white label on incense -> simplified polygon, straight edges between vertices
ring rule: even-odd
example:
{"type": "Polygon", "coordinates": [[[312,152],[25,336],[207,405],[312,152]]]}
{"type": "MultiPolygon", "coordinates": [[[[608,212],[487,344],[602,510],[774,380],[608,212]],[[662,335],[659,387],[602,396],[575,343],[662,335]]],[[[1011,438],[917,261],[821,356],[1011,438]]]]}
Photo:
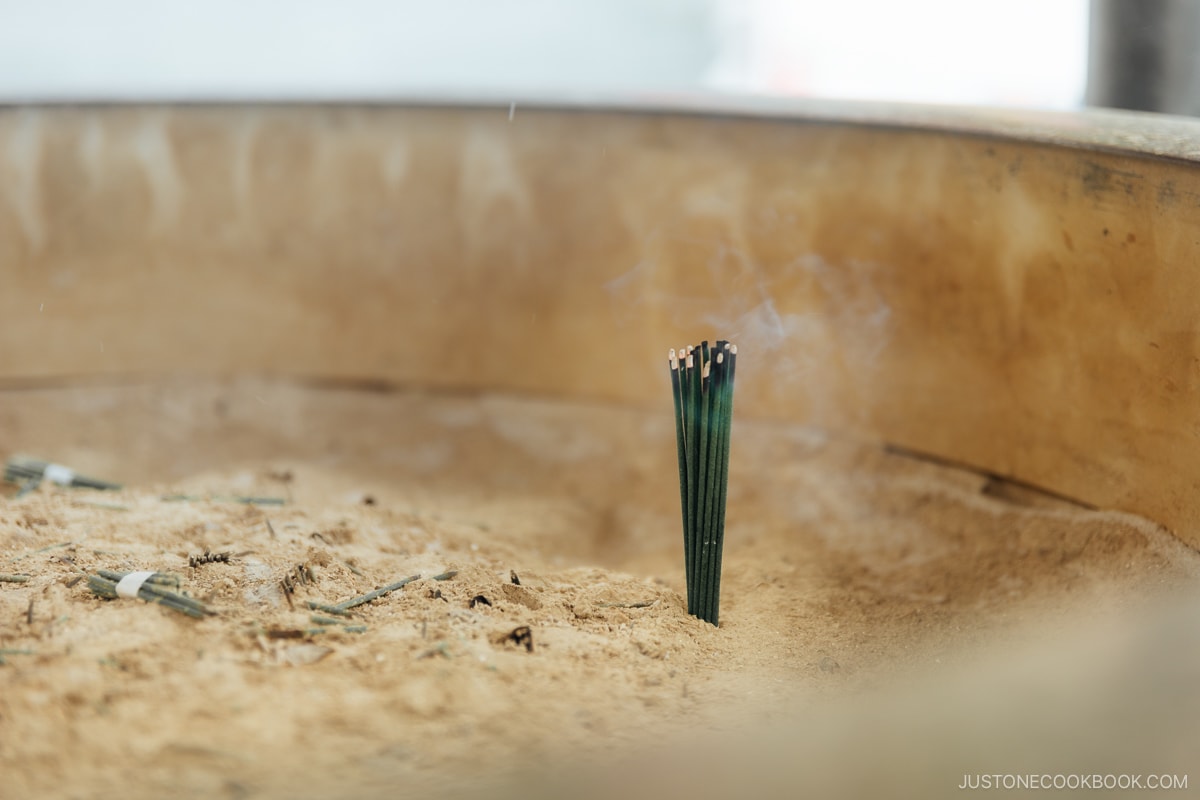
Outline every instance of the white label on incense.
{"type": "Polygon", "coordinates": [[[43,471],[43,478],[53,483],[63,486],[70,486],[75,478],[75,472],[71,469],[65,466],[58,464],[47,464],[43,471]]]}
{"type": "Polygon", "coordinates": [[[123,578],[117,583],[116,590],[118,597],[134,599],[138,597],[138,593],[144,582],[156,573],[150,571],[132,572],[123,578]]]}

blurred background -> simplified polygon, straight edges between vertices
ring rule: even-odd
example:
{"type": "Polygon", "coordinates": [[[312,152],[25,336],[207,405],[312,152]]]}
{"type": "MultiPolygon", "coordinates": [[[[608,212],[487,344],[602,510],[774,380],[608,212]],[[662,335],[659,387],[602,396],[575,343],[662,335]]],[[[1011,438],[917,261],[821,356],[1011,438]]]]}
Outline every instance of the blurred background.
{"type": "Polygon", "coordinates": [[[1196,113],[1199,4],[1188,0],[1007,0],[1000,2],[849,0],[506,0],[344,0],[212,0],[198,5],[154,0],[0,0],[0,101],[170,99],[271,99],[473,97],[520,100],[550,96],[633,95],[641,97],[712,92],[1040,108],[1068,110],[1089,104],[1196,113]]]}

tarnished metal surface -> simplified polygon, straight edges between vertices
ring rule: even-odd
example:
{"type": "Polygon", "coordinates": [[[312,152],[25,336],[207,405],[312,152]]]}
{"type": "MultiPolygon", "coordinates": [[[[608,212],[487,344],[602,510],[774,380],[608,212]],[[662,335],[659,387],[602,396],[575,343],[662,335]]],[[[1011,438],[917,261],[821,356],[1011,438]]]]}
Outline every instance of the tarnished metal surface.
{"type": "Polygon", "coordinates": [[[666,349],[707,335],[739,342],[739,412],[800,420],[965,462],[1101,506],[1140,512],[1200,543],[1199,447],[1200,180],[1194,122],[1113,114],[1048,116],[823,105],[795,109],[726,107],[721,114],[520,109],[510,122],[507,108],[257,107],[7,109],[0,113],[0,374],[7,383],[188,371],[245,372],[539,392],[662,405],[666,349]]]}

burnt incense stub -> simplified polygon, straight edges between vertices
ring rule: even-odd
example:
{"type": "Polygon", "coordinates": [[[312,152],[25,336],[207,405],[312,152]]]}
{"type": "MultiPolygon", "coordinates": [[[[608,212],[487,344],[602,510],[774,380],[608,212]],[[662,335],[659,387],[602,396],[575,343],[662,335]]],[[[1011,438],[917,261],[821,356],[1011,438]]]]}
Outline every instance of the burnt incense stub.
{"type": "Polygon", "coordinates": [[[682,521],[683,527],[688,612],[714,625],[718,625],[722,557],[730,440],[737,347],[721,339],[710,349],[708,341],[669,352],[669,360],[675,411],[682,521]]]}

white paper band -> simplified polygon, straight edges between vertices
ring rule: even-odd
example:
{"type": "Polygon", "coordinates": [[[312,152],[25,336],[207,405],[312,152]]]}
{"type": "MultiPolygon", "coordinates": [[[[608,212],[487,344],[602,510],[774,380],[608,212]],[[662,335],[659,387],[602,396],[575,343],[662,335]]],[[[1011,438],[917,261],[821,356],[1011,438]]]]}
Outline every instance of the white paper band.
{"type": "Polygon", "coordinates": [[[62,486],[70,486],[75,478],[76,474],[73,470],[65,466],[58,464],[47,464],[43,471],[43,479],[62,486]]]}
{"type": "Polygon", "coordinates": [[[117,596],[125,598],[137,598],[140,589],[143,583],[156,573],[150,571],[132,572],[122,578],[117,584],[116,588],[117,596]]]}

